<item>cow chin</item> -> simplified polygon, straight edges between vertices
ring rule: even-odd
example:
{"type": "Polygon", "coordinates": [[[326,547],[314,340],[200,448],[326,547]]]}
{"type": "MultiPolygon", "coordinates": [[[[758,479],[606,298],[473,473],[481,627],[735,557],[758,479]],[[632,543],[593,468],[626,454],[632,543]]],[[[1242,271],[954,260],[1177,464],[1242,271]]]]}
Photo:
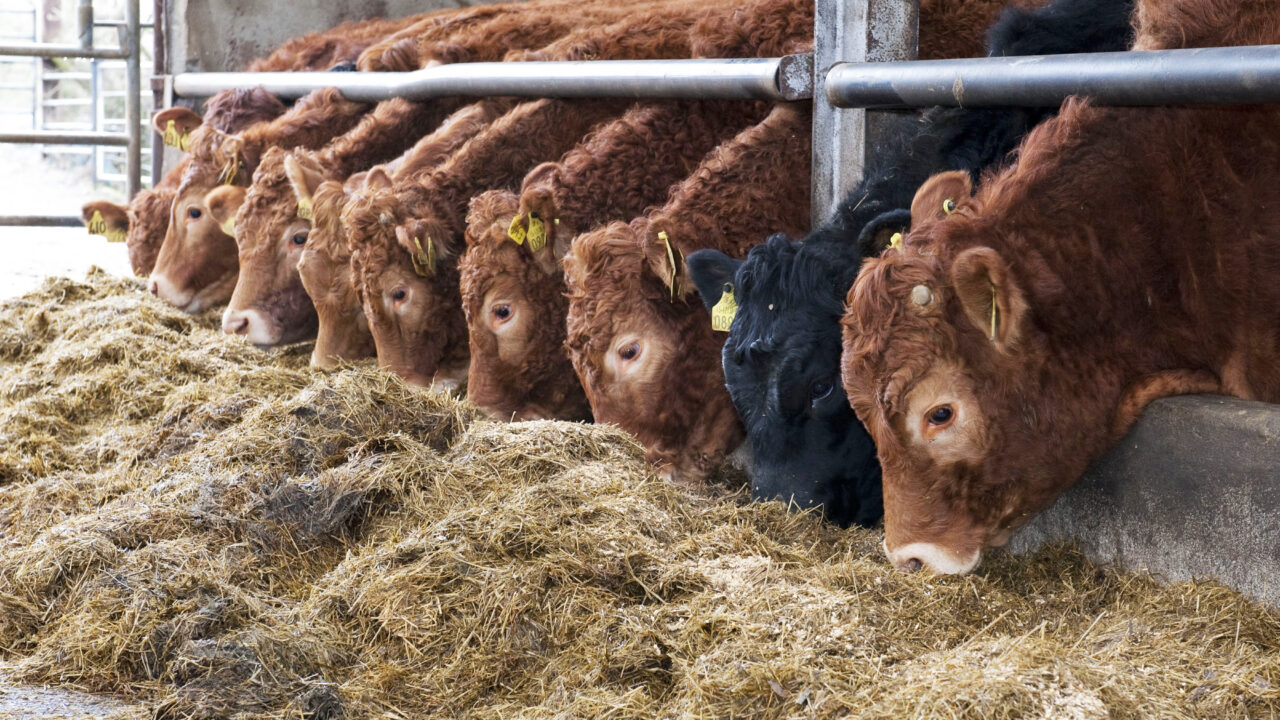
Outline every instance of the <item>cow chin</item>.
{"type": "Polygon", "coordinates": [[[914,542],[892,550],[885,544],[885,552],[895,569],[907,572],[913,572],[923,569],[939,574],[962,575],[971,572],[978,564],[981,558],[981,549],[958,552],[946,549],[932,543],[914,542]]]}

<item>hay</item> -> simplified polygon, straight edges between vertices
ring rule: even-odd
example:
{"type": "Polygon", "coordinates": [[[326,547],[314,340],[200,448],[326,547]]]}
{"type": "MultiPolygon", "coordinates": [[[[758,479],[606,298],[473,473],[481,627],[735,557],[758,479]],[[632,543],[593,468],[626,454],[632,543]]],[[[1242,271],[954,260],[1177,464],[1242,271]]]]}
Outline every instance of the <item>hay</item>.
{"type": "Polygon", "coordinates": [[[994,554],[973,577],[945,578],[897,575],[882,562],[877,532],[837,529],[774,504],[747,503],[740,484],[726,479],[699,491],[660,482],[645,467],[642,450],[616,429],[560,423],[493,424],[460,402],[423,393],[365,365],[327,373],[305,369],[306,346],[267,353],[220,336],[214,315],[191,318],[154,301],[135,283],[93,274],[84,282],[51,280],[38,292],[0,306],[0,646],[6,669],[24,680],[117,694],[151,706],[158,718],[522,717],[1019,718],[1274,718],[1280,710],[1280,615],[1213,583],[1174,584],[1091,564],[1069,547],[1052,547],[1025,558],[994,554]]]}

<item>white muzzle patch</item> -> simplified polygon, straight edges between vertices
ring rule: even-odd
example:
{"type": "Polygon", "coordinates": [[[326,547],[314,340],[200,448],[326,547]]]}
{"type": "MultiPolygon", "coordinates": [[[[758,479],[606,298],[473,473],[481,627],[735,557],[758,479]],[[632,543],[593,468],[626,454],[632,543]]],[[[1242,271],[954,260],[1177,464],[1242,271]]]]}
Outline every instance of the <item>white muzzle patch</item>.
{"type": "Polygon", "coordinates": [[[981,556],[980,550],[976,550],[969,555],[962,557],[931,543],[911,543],[890,551],[885,544],[885,551],[892,565],[898,570],[911,571],[926,569],[939,574],[965,574],[973,570],[979,563],[981,556]]]}

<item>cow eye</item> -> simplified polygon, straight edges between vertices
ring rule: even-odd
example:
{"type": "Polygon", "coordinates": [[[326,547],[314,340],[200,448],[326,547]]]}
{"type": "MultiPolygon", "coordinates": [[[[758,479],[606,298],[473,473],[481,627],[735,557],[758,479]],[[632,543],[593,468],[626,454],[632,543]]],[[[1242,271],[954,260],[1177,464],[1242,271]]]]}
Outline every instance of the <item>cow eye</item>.
{"type": "Polygon", "coordinates": [[[944,426],[950,423],[954,417],[954,413],[953,408],[949,405],[941,405],[932,409],[928,415],[928,420],[931,425],[938,426],[944,426]]]}
{"type": "Polygon", "coordinates": [[[392,299],[397,302],[400,302],[406,299],[407,295],[407,290],[403,288],[396,288],[391,294],[392,299]]]}
{"type": "Polygon", "coordinates": [[[834,384],[826,380],[819,380],[812,383],[810,389],[810,402],[816,402],[825,398],[831,394],[834,388],[834,384]]]}
{"type": "Polygon", "coordinates": [[[294,235],[291,240],[294,245],[300,246],[305,245],[308,237],[308,233],[302,232],[294,235]]]}
{"type": "Polygon", "coordinates": [[[622,346],[618,350],[618,354],[621,359],[625,361],[633,361],[640,353],[640,346],[638,342],[632,342],[622,346]]]}
{"type": "Polygon", "coordinates": [[[194,207],[188,209],[187,214],[189,218],[193,220],[197,220],[202,217],[202,213],[201,209],[194,207]]]}
{"type": "Polygon", "coordinates": [[[512,314],[512,310],[510,304],[500,304],[492,307],[492,313],[497,320],[504,321],[510,318],[512,314]]]}

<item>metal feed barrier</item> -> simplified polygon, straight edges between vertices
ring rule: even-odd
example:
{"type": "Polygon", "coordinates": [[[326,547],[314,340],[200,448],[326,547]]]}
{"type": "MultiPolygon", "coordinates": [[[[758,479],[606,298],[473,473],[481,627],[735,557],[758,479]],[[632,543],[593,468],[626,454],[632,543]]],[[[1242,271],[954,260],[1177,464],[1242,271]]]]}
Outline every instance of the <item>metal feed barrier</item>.
{"type": "MultiPolygon", "coordinates": [[[[1207,103],[1280,102],[1280,46],[1243,47],[960,60],[915,61],[918,0],[816,0],[815,53],[768,59],[474,63],[438,66],[407,73],[182,73],[171,78],[174,96],[202,98],[223,90],[260,86],[285,98],[296,98],[320,88],[335,87],[351,100],[374,102],[394,97],[417,99],[453,95],[474,96],[764,99],[782,101],[814,99],[814,221],[824,220],[830,208],[858,181],[871,148],[878,143],[882,113],[865,109],[933,106],[1054,105],[1073,94],[1090,95],[1098,103],[1137,105],[1207,103]]],[[[81,44],[77,46],[0,46],[0,55],[124,58],[129,61],[128,133],[40,133],[0,135],[0,142],[68,142],[126,145],[129,149],[129,197],[139,189],[140,145],[138,82],[138,0],[129,0],[119,49],[92,48],[92,8],[88,0],[81,0],[81,44]]]]}
{"type": "MultiPolygon", "coordinates": [[[[24,133],[0,133],[0,143],[118,146],[126,148],[126,186],[128,198],[132,198],[141,189],[141,160],[142,138],[141,115],[140,42],[141,25],[139,0],[125,0],[125,21],[121,23],[95,23],[92,0],[80,0],[78,7],[78,45],[31,43],[0,45],[0,57],[55,58],[71,58],[124,61],[126,70],[125,113],[125,133],[115,133],[96,131],[69,132],[65,131],[39,131],[24,133]],[[95,48],[93,37],[94,27],[116,27],[118,48],[95,48]]],[[[79,226],[83,220],[77,216],[0,216],[0,226],[79,226]]]]}

